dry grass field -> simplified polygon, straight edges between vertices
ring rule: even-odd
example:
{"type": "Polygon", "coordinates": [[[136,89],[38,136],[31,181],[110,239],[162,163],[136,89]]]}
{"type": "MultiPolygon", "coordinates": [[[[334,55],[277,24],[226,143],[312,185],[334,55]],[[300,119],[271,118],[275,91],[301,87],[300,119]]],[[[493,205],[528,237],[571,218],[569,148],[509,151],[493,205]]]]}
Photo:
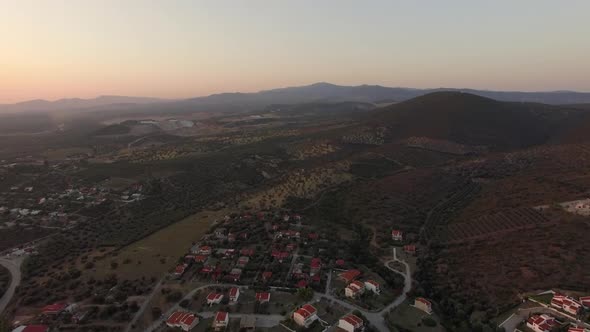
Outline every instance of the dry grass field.
{"type": "Polygon", "coordinates": [[[115,257],[106,257],[96,263],[95,276],[101,278],[115,271],[111,267],[111,262],[115,261],[119,264],[115,272],[124,279],[132,279],[144,277],[160,277],[174,266],[175,262],[187,252],[193,242],[201,238],[215,221],[222,218],[229,212],[225,210],[218,211],[204,211],[188,217],[157,232],[114,253],[115,257]]]}

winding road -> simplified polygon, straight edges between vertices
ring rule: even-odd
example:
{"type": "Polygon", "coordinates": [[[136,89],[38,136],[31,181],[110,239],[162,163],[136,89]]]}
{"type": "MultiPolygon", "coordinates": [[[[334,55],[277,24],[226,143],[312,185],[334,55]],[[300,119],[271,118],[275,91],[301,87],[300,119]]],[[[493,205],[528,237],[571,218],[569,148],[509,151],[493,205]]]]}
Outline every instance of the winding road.
{"type": "MultiPolygon", "coordinates": [[[[324,299],[337,304],[352,311],[357,310],[361,312],[367,319],[371,325],[381,332],[389,332],[384,315],[404,302],[407,297],[406,293],[409,292],[412,286],[411,271],[409,265],[404,261],[398,258],[396,252],[396,248],[393,248],[393,259],[389,261],[385,262],[385,266],[394,273],[401,274],[404,278],[404,287],[401,295],[383,309],[375,312],[363,309],[345,301],[339,299],[328,293],[329,289],[324,293],[315,293],[313,301],[314,302],[324,299]],[[394,262],[398,262],[404,265],[405,272],[399,271],[388,265],[394,262]]],[[[148,327],[143,331],[148,332],[156,331],[163,326],[166,319],[176,310],[181,310],[179,303],[186,299],[192,299],[195,293],[201,290],[211,287],[239,287],[246,290],[248,286],[241,286],[234,284],[208,284],[196,288],[192,290],[173,306],[164,313],[148,327]]],[[[257,318],[257,325],[264,327],[272,327],[277,325],[286,317],[279,315],[244,314],[236,313],[231,316],[237,318],[247,316],[253,316],[257,318]]],[[[131,327],[143,314],[148,307],[152,297],[161,284],[160,282],[149,297],[144,303],[126,330],[127,332],[131,331],[131,327]]],[[[213,312],[202,312],[198,314],[206,318],[212,316],[213,312]]],[[[331,275],[329,278],[331,282],[331,275]]]]}
{"type": "Polygon", "coordinates": [[[2,313],[10,302],[15,293],[16,289],[20,283],[22,278],[20,268],[23,261],[25,257],[21,257],[11,258],[0,258],[0,265],[1,265],[8,269],[11,274],[11,281],[10,285],[6,291],[0,299],[0,314],[2,313]]]}

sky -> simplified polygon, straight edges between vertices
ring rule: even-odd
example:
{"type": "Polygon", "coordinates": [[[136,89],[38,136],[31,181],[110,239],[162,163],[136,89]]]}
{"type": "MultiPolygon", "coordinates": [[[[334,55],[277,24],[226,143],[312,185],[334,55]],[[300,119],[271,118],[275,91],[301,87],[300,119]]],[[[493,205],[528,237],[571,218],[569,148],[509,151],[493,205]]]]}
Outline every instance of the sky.
{"type": "Polygon", "coordinates": [[[422,88],[446,87],[530,91],[563,90],[590,91],[590,1],[500,0],[491,1],[451,0],[444,1],[348,0],[196,0],[192,1],[154,0],[0,0],[0,103],[11,103],[30,99],[89,98],[101,95],[122,95],[173,98],[195,97],[219,92],[250,91],[323,82],[347,85],[368,84],[422,88]]]}

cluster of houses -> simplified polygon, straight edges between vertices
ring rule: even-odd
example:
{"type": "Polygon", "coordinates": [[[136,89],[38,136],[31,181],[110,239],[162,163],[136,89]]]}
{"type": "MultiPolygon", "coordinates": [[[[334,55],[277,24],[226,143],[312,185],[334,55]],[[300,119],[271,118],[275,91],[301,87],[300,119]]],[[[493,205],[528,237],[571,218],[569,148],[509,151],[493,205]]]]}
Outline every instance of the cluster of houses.
{"type": "MultiPolygon", "coordinates": [[[[179,328],[182,330],[187,332],[193,329],[200,321],[199,317],[195,314],[188,312],[180,311],[176,311],[171,314],[165,322],[168,327],[173,328],[179,328]]],[[[229,324],[229,314],[224,311],[218,311],[215,315],[213,320],[212,327],[215,331],[222,331],[226,329],[229,324]]]]}
{"type": "Polygon", "coordinates": [[[196,270],[200,276],[210,278],[215,281],[223,281],[232,283],[245,282],[241,279],[247,278],[247,282],[258,282],[271,285],[276,281],[283,286],[285,281],[292,282],[295,287],[307,287],[311,284],[320,284],[321,277],[322,262],[320,258],[312,258],[310,263],[294,262],[293,256],[297,251],[301,243],[308,243],[319,240],[320,236],[302,225],[300,215],[265,212],[254,214],[248,214],[226,216],[213,231],[203,236],[199,242],[194,244],[182,263],[177,266],[172,274],[181,279],[192,265],[197,265],[196,270]],[[254,274],[243,275],[253,260],[258,264],[264,262],[261,272],[255,274],[256,280],[252,280],[254,274]],[[294,263],[291,269],[282,269],[283,273],[288,270],[290,274],[286,277],[277,273],[277,266],[294,263]]]}
{"type": "Polygon", "coordinates": [[[551,316],[546,314],[540,315],[534,315],[529,318],[526,323],[526,326],[536,332],[550,332],[554,328],[558,326],[558,324],[555,319],[555,318],[551,316]]]}
{"type": "Polygon", "coordinates": [[[344,290],[345,296],[351,298],[355,298],[361,295],[366,291],[370,291],[374,294],[380,294],[381,291],[379,283],[375,281],[370,279],[363,282],[356,279],[362,274],[359,270],[354,269],[348,270],[340,274],[339,277],[342,281],[346,282],[348,284],[344,290]]]}
{"type": "Polygon", "coordinates": [[[579,297],[578,300],[572,297],[567,296],[559,293],[555,293],[550,303],[552,307],[562,310],[567,313],[571,315],[576,316],[580,313],[583,308],[590,308],[590,296],[583,297],[579,297]]]}
{"type": "MultiPolygon", "coordinates": [[[[64,191],[47,193],[41,190],[37,190],[32,186],[22,188],[15,186],[11,188],[10,194],[4,193],[0,193],[0,222],[4,221],[7,227],[13,227],[16,223],[27,224],[35,224],[54,227],[59,226],[64,226],[73,221],[71,215],[71,211],[77,211],[82,207],[90,207],[100,205],[110,199],[117,200],[119,195],[104,187],[97,186],[89,187],[77,187],[70,185],[64,191]]],[[[140,184],[134,184],[121,193],[121,201],[126,202],[142,199],[142,195],[143,186],[140,184]]]]}

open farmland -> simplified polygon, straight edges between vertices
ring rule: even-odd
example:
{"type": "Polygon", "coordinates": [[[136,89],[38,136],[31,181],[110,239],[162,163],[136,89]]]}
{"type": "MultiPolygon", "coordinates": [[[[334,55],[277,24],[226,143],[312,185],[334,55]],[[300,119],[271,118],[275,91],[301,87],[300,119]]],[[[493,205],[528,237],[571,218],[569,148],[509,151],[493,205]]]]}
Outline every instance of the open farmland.
{"type": "Polygon", "coordinates": [[[221,220],[227,211],[221,210],[219,211],[204,211],[188,217],[122,249],[108,254],[102,259],[97,262],[95,276],[101,278],[114,272],[127,278],[134,279],[144,277],[160,277],[170,269],[171,265],[175,262],[191,247],[192,243],[202,236],[216,220],[221,220]],[[110,265],[115,261],[118,266],[115,271],[110,265]]]}

